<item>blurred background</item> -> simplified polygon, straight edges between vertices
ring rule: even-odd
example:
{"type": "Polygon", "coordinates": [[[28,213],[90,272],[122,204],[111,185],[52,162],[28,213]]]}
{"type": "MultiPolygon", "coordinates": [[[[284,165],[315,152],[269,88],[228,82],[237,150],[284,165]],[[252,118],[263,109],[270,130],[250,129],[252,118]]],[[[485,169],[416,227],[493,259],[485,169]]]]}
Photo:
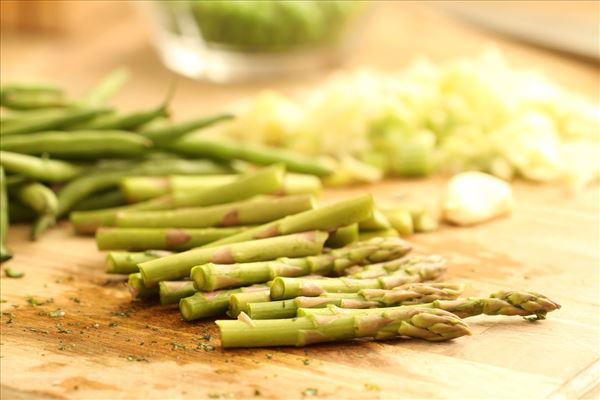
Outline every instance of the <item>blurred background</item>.
{"type": "MultiPolygon", "coordinates": [[[[408,66],[415,57],[425,55],[434,61],[442,61],[463,56],[475,57],[492,44],[500,49],[514,65],[538,68],[566,87],[598,99],[598,1],[455,1],[449,2],[371,1],[363,3],[361,10],[347,10],[346,14],[360,14],[346,45],[342,67],[346,69],[368,68],[392,71],[408,66]]],[[[161,61],[157,31],[164,30],[155,14],[163,11],[162,20],[166,19],[167,10],[152,10],[158,5],[140,1],[3,1],[1,5],[1,37],[2,81],[29,80],[59,82],[73,93],[83,92],[113,68],[124,66],[130,68],[133,77],[128,90],[120,92],[116,101],[126,106],[137,106],[163,96],[172,74],[161,61]]],[[[327,76],[322,70],[312,74],[272,75],[270,80],[252,80],[225,86],[187,79],[179,84],[173,108],[180,117],[197,114],[199,110],[211,111],[265,87],[288,91],[321,81],[327,76]]],[[[338,15],[331,21],[344,22],[354,16],[338,15]]],[[[226,18],[213,10],[205,11],[215,18],[226,18]]],[[[279,33],[295,25],[289,24],[281,27],[279,33]]],[[[190,3],[171,1],[171,9],[177,8],[177,3],[190,3]]]]}
{"type": "Polygon", "coordinates": [[[176,94],[169,101],[169,114],[177,120],[224,110],[234,111],[237,118],[214,129],[219,136],[285,148],[309,155],[329,158],[341,172],[331,175],[326,183],[333,186],[377,182],[385,176],[411,177],[478,169],[508,180],[516,177],[536,181],[566,180],[575,188],[597,179],[600,159],[599,2],[595,1],[328,1],[233,1],[184,0],[178,1],[2,1],[1,81],[59,82],[70,95],[81,96],[109,72],[121,67],[129,69],[131,79],[112,101],[124,109],[142,109],[164,101],[173,86],[176,94]]]}

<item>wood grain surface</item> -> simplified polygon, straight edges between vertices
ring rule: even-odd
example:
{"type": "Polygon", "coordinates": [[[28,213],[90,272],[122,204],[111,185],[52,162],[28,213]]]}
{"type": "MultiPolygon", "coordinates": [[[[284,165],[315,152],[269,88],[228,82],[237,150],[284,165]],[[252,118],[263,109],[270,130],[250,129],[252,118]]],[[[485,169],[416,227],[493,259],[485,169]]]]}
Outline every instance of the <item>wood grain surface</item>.
{"type": "MultiPolygon", "coordinates": [[[[213,320],[191,323],[183,322],[176,308],[131,301],[123,280],[103,273],[103,255],[96,250],[93,240],[74,236],[66,223],[51,231],[38,244],[27,241],[27,226],[12,229],[9,244],[16,255],[10,266],[27,274],[22,279],[1,279],[2,312],[15,314],[11,323],[6,313],[2,317],[2,389],[7,398],[53,397],[58,398],[252,398],[302,398],[307,389],[316,388],[319,398],[512,398],[516,399],[577,398],[594,389],[599,373],[598,247],[599,239],[598,188],[590,188],[574,197],[555,187],[517,185],[517,209],[512,217],[473,228],[443,227],[439,232],[412,237],[417,251],[443,254],[452,260],[446,281],[468,283],[468,295],[486,295],[500,289],[524,289],[543,292],[564,306],[542,322],[530,323],[520,318],[494,317],[470,319],[474,334],[448,343],[435,344],[418,341],[360,342],[320,345],[305,349],[279,348],[252,350],[221,350],[213,320]],[[27,303],[30,295],[42,302],[52,298],[52,303],[36,306],[27,303]],[[66,316],[52,319],[47,313],[60,308],[66,316]]],[[[327,192],[327,200],[371,190],[382,202],[402,196],[435,207],[444,183],[441,179],[423,181],[383,183],[377,186],[327,192]]]]}
{"type": "MultiPolygon", "coordinates": [[[[152,303],[132,303],[121,279],[103,274],[103,255],[96,250],[93,240],[74,236],[64,222],[35,243],[27,241],[28,227],[11,227],[9,245],[16,255],[10,266],[27,274],[21,279],[0,279],[1,300],[0,381],[2,399],[75,398],[83,399],[182,398],[330,398],[377,399],[432,398],[591,399],[600,396],[600,303],[600,190],[595,186],[573,196],[555,186],[516,184],[517,206],[514,216],[474,228],[443,227],[439,232],[412,237],[416,250],[444,254],[452,259],[447,281],[468,283],[468,295],[486,295],[498,289],[514,288],[541,291],[564,306],[545,321],[529,323],[519,318],[471,318],[474,335],[446,343],[433,344],[420,341],[359,342],[319,345],[304,349],[221,350],[213,321],[185,323],[175,309],[152,303]],[[34,306],[27,301],[32,296],[41,301],[52,299],[51,303],[34,306]],[[59,308],[65,311],[65,317],[52,318],[47,314],[59,308]]],[[[115,99],[120,106],[134,108],[152,105],[164,96],[171,75],[159,62],[150,45],[145,24],[126,2],[112,1],[98,8],[67,35],[4,32],[0,38],[1,80],[30,79],[56,81],[75,94],[81,94],[110,69],[123,65],[131,67],[133,78],[127,89],[115,99]]],[[[415,56],[426,55],[439,62],[456,56],[474,56],[492,43],[499,47],[513,64],[539,69],[563,85],[598,99],[598,67],[516,42],[450,19],[434,7],[436,3],[388,2],[379,4],[347,68],[393,70],[406,66],[415,56]]],[[[322,82],[327,73],[298,78],[223,87],[181,78],[172,106],[178,118],[209,112],[268,87],[289,92],[322,82]]],[[[328,200],[369,191],[382,200],[404,196],[436,209],[444,180],[433,179],[421,181],[390,181],[374,186],[326,192],[328,200]]]]}

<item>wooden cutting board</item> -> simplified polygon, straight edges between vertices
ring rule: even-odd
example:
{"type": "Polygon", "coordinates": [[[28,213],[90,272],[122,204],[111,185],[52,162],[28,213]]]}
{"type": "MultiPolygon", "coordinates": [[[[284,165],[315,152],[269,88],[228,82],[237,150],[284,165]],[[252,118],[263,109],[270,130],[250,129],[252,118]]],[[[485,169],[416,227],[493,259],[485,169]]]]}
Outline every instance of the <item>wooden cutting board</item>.
{"type": "MultiPolygon", "coordinates": [[[[122,279],[103,274],[103,255],[96,250],[93,239],[72,236],[67,222],[50,231],[37,244],[27,241],[28,228],[20,225],[11,229],[9,244],[16,256],[8,265],[27,274],[22,279],[1,278],[1,386],[3,399],[70,398],[311,398],[395,399],[406,398],[477,398],[552,399],[595,398],[600,394],[599,331],[599,187],[589,188],[573,197],[557,187],[516,184],[517,206],[514,216],[474,228],[443,227],[438,232],[416,236],[411,239],[418,251],[438,253],[451,258],[447,281],[468,283],[468,295],[487,295],[495,290],[517,288],[542,292],[564,306],[544,321],[531,323],[519,318],[479,317],[469,320],[474,336],[440,344],[411,340],[316,345],[305,349],[286,348],[222,350],[213,320],[190,323],[182,321],[176,308],[131,301],[122,279]],[[52,303],[34,306],[26,301],[30,295],[41,301],[52,299],[52,303]],[[59,308],[65,311],[65,317],[52,318],[46,314],[59,308]]],[[[328,200],[371,190],[381,201],[402,197],[436,207],[444,182],[440,179],[421,181],[400,181],[326,193],[328,200]]]]}

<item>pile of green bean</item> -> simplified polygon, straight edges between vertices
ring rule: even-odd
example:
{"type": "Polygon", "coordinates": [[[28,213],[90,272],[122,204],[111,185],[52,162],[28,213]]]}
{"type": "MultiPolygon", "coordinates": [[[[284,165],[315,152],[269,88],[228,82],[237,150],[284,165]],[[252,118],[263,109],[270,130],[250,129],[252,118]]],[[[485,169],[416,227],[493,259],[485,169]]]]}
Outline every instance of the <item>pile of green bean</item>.
{"type": "MultiPolygon", "coordinates": [[[[118,186],[128,177],[148,177],[155,180],[209,175],[221,184],[231,175],[240,172],[239,164],[251,169],[253,165],[283,164],[288,171],[325,177],[333,171],[329,165],[300,155],[262,146],[250,146],[197,135],[202,128],[233,118],[231,114],[223,113],[177,122],[170,121],[167,101],[145,110],[122,112],[108,105],[108,100],[126,83],[128,72],[120,69],[111,73],[81,99],[70,99],[61,88],[47,85],[9,84],[0,87],[0,221],[0,258],[4,262],[13,256],[5,244],[10,222],[29,222],[33,224],[31,237],[34,241],[60,218],[74,211],[80,211],[70,219],[105,221],[117,213],[113,208],[156,209],[156,204],[164,201],[164,192],[153,195],[144,192],[145,187],[128,186],[121,191],[118,186]],[[241,164],[237,160],[247,161],[241,164]]],[[[321,187],[318,178],[298,175],[296,184],[321,187]]],[[[76,230],[86,233],[85,223],[79,223],[76,230]]]]}

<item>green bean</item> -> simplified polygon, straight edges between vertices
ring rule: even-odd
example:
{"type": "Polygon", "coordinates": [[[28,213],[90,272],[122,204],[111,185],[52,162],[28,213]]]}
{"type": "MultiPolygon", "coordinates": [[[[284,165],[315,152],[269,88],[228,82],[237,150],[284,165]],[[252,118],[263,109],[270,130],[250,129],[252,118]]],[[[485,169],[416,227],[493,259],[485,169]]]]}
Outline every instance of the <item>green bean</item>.
{"type": "Polygon", "coordinates": [[[8,198],[5,183],[5,178],[4,169],[0,166],[0,262],[4,262],[12,258],[12,254],[6,246],[6,241],[8,233],[9,225],[9,209],[8,198]]]}
{"type": "Polygon", "coordinates": [[[7,187],[7,189],[10,193],[10,189],[23,184],[29,181],[30,179],[25,176],[21,175],[7,175],[5,178],[5,183],[7,187]]]}
{"type": "Polygon", "coordinates": [[[108,114],[102,115],[90,121],[86,121],[76,124],[68,126],[68,130],[77,130],[81,129],[90,130],[132,130],[137,128],[146,123],[150,122],[156,118],[169,116],[165,104],[158,106],[149,110],[140,111],[124,114],[108,114]]]}
{"type": "Polygon", "coordinates": [[[58,207],[58,201],[54,192],[49,188],[38,182],[32,182],[21,185],[14,190],[15,196],[25,205],[30,207],[38,215],[33,227],[31,236],[32,240],[37,240],[42,233],[50,227],[54,225],[56,221],[56,215],[58,207]]]}
{"type": "Polygon", "coordinates": [[[3,150],[29,154],[48,154],[54,156],[69,158],[112,157],[134,157],[142,155],[153,144],[150,140],[140,135],[128,131],[77,131],[67,132],[53,131],[34,133],[27,135],[16,135],[3,138],[1,146],[3,150]]]}
{"type": "Polygon", "coordinates": [[[128,204],[124,196],[120,190],[115,190],[113,189],[108,191],[98,194],[93,195],[78,202],[73,208],[74,211],[85,211],[116,207],[121,205],[128,204]]]}
{"type": "Polygon", "coordinates": [[[110,97],[120,90],[122,86],[126,83],[130,76],[128,69],[124,68],[117,68],[111,72],[100,81],[85,97],[82,102],[83,103],[92,107],[104,105],[110,97]]]}
{"type": "Polygon", "coordinates": [[[187,135],[174,142],[165,146],[172,151],[189,156],[198,157],[204,157],[223,160],[233,160],[238,159],[262,165],[270,165],[276,163],[285,164],[287,171],[297,172],[321,176],[325,176],[330,174],[334,171],[329,165],[314,158],[309,157],[287,150],[260,145],[245,143],[241,144],[221,139],[207,138],[196,135],[187,135]]]}
{"type": "Polygon", "coordinates": [[[225,120],[233,119],[233,114],[217,114],[212,116],[198,118],[178,123],[172,123],[157,127],[145,127],[138,131],[138,133],[150,138],[156,143],[166,143],[169,141],[177,139],[183,135],[225,120]]]}
{"type": "Polygon", "coordinates": [[[13,135],[59,129],[69,125],[85,121],[106,113],[110,111],[109,109],[68,109],[50,113],[41,113],[28,118],[8,123],[2,126],[0,133],[3,136],[13,135]]]}
{"type": "Polygon", "coordinates": [[[56,93],[61,94],[64,92],[60,88],[53,85],[47,84],[36,84],[13,83],[6,85],[2,85],[0,88],[0,95],[4,95],[11,92],[36,93],[56,93]]]}
{"type": "Polygon", "coordinates": [[[21,154],[3,151],[0,151],[0,165],[8,171],[16,174],[20,174],[32,179],[47,182],[63,182],[71,179],[79,175],[85,171],[84,167],[64,161],[42,158],[21,154]]]}
{"type": "Polygon", "coordinates": [[[56,224],[56,217],[51,215],[40,215],[34,222],[32,228],[30,236],[31,240],[35,241],[38,240],[41,235],[48,229],[56,224]]]}
{"type": "Polygon", "coordinates": [[[163,159],[159,161],[153,160],[149,160],[141,162],[136,165],[125,168],[119,167],[112,169],[108,167],[79,178],[68,183],[58,194],[59,204],[59,216],[66,214],[78,202],[94,193],[118,186],[119,182],[124,178],[128,176],[144,176],[178,174],[187,175],[210,174],[229,173],[230,169],[210,161],[201,160],[163,159]]]}
{"type": "Polygon", "coordinates": [[[41,109],[46,108],[63,107],[73,104],[65,100],[64,95],[62,90],[53,86],[14,84],[0,87],[0,106],[12,109],[22,110],[41,109]]]}
{"type": "Polygon", "coordinates": [[[54,117],[65,114],[65,109],[40,109],[38,110],[14,111],[7,114],[3,114],[0,118],[0,126],[3,129],[13,124],[17,123],[21,123],[25,121],[42,117],[54,117]]]}

